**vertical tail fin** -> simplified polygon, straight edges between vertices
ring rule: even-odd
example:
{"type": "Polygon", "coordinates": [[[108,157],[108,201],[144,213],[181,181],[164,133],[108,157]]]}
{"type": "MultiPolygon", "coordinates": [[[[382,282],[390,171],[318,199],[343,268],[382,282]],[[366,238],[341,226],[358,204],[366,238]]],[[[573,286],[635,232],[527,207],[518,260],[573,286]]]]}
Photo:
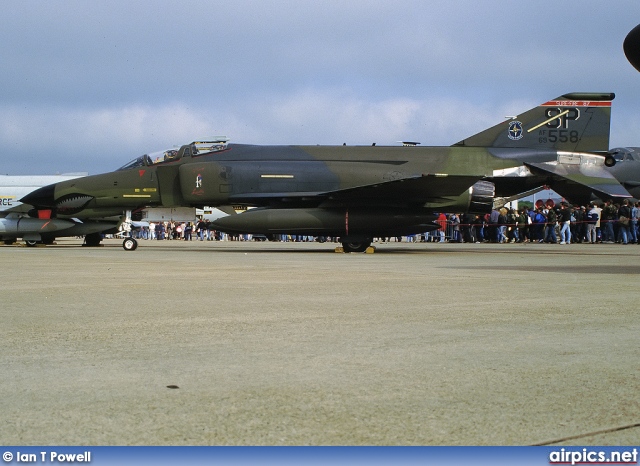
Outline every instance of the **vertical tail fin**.
{"type": "Polygon", "coordinates": [[[459,142],[455,146],[495,147],[506,148],[529,148],[579,152],[605,152],[609,150],[611,103],[616,95],[612,93],[570,93],[542,104],[522,114],[459,142]]]}

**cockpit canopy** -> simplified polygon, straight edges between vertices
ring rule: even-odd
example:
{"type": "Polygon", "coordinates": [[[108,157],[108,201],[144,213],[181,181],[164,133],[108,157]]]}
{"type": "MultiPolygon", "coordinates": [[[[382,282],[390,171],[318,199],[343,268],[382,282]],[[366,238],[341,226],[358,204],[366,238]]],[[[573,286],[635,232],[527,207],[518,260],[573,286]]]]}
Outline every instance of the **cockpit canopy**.
{"type": "Polygon", "coordinates": [[[614,158],[618,162],[622,162],[630,160],[640,161],[640,147],[625,147],[621,148],[616,148],[609,151],[609,152],[614,158]]]}
{"type": "Polygon", "coordinates": [[[193,157],[224,150],[227,148],[228,138],[217,138],[211,141],[195,141],[187,145],[182,146],[179,150],[173,149],[164,150],[142,155],[122,166],[117,171],[127,170],[140,167],[175,162],[184,157],[193,157]]]}

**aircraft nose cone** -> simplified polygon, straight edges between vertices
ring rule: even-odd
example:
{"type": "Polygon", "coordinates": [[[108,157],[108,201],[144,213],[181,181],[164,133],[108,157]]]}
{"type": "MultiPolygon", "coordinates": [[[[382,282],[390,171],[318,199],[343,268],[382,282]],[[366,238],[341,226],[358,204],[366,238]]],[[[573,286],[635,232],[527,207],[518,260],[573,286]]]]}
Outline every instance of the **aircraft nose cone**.
{"type": "Polygon", "coordinates": [[[36,189],[22,198],[19,202],[37,207],[42,207],[51,208],[55,207],[55,200],[54,196],[55,192],[55,185],[49,185],[44,187],[36,189]]]}
{"type": "Polygon", "coordinates": [[[626,56],[630,63],[640,72],[640,24],[633,29],[629,32],[624,41],[623,45],[623,49],[626,56]]]}

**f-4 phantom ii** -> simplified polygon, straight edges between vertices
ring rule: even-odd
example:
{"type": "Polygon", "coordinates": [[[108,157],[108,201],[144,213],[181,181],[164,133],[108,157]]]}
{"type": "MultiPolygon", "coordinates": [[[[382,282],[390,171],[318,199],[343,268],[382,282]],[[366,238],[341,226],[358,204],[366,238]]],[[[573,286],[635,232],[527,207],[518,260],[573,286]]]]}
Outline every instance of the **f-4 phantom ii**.
{"type": "MultiPolygon", "coordinates": [[[[615,164],[615,157],[608,152],[612,93],[570,93],[552,100],[448,147],[391,146],[266,146],[229,143],[223,139],[205,143],[195,142],[155,158],[145,154],[113,172],[58,183],[41,188],[21,200],[40,209],[50,209],[58,219],[78,215],[101,215],[104,209],[132,210],[145,206],[246,206],[255,208],[214,221],[213,227],[227,233],[292,234],[339,237],[346,252],[364,251],[375,237],[408,235],[437,229],[434,222],[439,212],[489,213],[496,200],[547,187],[576,202],[585,202],[593,198],[631,197],[606,168],[615,164]]],[[[125,249],[135,249],[135,243],[128,239],[124,244],[125,249]]]]}
{"type": "Polygon", "coordinates": [[[68,219],[50,218],[41,211],[40,218],[33,218],[29,216],[30,206],[21,203],[19,199],[36,189],[53,183],[72,180],[84,175],[71,175],[16,176],[0,175],[0,240],[7,244],[14,243],[18,238],[22,238],[28,246],[33,246],[40,242],[47,244],[53,242],[56,237],[85,236],[86,244],[98,244],[101,238],[100,232],[117,227],[117,221],[110,222],[93,220],[83,221],[76,219],[68,219]]]}

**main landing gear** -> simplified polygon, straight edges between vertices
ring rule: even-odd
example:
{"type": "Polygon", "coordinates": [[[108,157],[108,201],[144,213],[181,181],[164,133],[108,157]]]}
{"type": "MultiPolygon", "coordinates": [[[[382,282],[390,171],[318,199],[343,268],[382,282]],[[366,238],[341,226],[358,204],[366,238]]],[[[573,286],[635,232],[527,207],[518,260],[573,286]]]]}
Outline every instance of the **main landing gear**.
{"type": "Polygon", "coordinates": [[[93,233],[85,235],[83,246],[92,247],[99,247],[102,240],[102,235],[99,233],[93,233]]]}
{"type": "Polygon", "coordinates": [[[368,239],[356,240],[347,240],[341,241],[342,246],[345,253],[356,252],[364,252],[371,246],[372,240],[367,238],[368,239]]]}

